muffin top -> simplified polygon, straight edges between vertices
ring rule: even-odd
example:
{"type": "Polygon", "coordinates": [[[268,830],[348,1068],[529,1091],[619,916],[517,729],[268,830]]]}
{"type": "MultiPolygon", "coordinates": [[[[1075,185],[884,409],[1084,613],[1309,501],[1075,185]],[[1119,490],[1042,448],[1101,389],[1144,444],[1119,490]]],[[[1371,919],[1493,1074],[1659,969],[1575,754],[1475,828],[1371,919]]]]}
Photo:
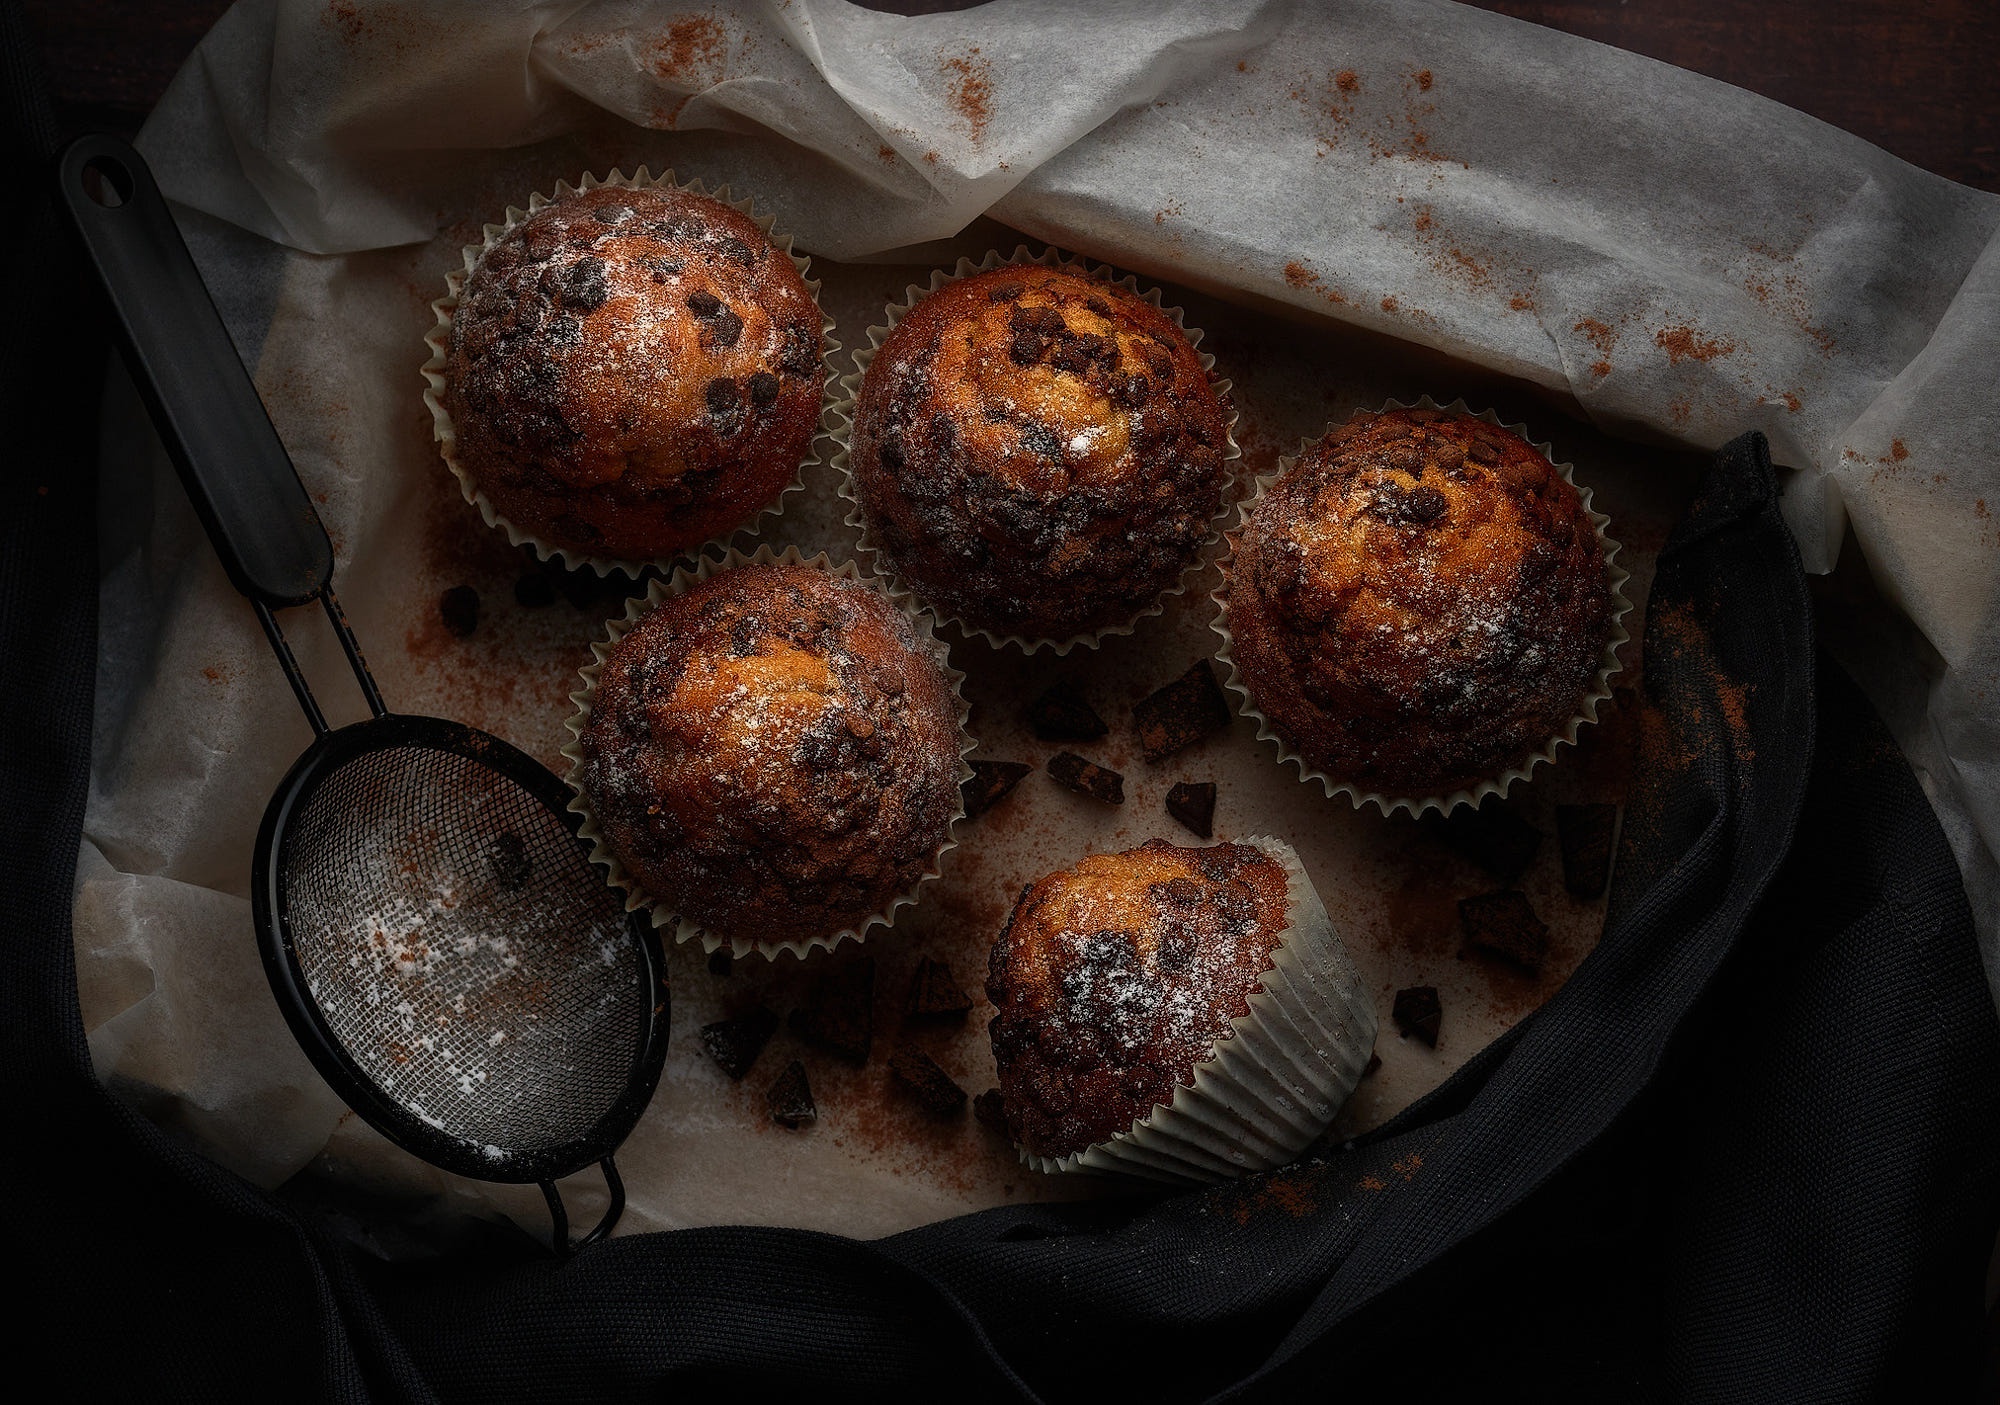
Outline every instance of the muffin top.
{"type": "Polygon", "coordinates": [[[619,559],[643,559],[693,546],[732,529],[775,500],[794,477],[815,436],[822,401],[821,314],[796,265],[748,216],[714,199],[684,191],[603,186],[562,196],[533,213],[489,248],[469,272],[451,326],[445,401],[454,422],[458,462],[517,527],[558,546],[619,559]]]}
{"type": "Polygon", "coordinates": [[[856,492],[872,537],[899,573],[924,599],[975,627],[1034,639],[1062,638],[1127,621],[1156,601],[1196,559],[1225,491],[1228,413],[1189,339],[1159,308],[1126,289],[1080,273],[1020,264],[951,282],[919,303],[891,332],[862,377],[850,450],[856,492]]]}
{"type": "Polygon", "coordinates": [[[725,570],[660,603],[620,640],[602,666],[582,740],[582,787],[608,846],[647,892],[686,921],[729,940],[782,941],[832,935],[882,910],[919,880],[946,839],[959,801],[960,738],[958,700],[933,651],[901,612],[868,585],[807,565],[773,564],[725,570]]]}
{"type": "Polygon", "coordinates": [[[1167,1103],[1247,1009],[1288,922],[1288,886],[1285,868],[1259,848],[1236,844],[1187,849],[1157,839],[1123,853],[1093,855],[1024,889],[991,953],[987,990],[997,1012],[989,1027],[1008,1127],[1015,1140],[1032,1154],[1053,1158],[1075,1153],[1127,1130],[1157,1105],[1167,1103]]]}
{"type": "Polygon", "coordinates": [[[1598,669],[1611,626],[1612,598],[1601,544],[1576,489],[1520,436],[1478,420],[1428,409],[1357,415],[1310,447],[1257,504],[1229,567],[1228,619],[1235,662],[1256,706],[1313,768],[1397,797],[1442,794],[1479,783],[1527,760],[1576,715],[1598,669]]]}

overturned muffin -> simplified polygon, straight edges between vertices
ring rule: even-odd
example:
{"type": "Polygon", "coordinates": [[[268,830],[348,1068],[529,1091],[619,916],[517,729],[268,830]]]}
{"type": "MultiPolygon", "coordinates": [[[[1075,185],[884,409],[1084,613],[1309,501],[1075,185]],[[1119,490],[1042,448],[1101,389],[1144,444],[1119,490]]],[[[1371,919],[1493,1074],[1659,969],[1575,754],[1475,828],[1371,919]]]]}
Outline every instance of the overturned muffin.
{"type": "Polygon", "coordinates": [[[987,989],[997,1011],[990,1028],[1008,1132],[1031,1158],[1197,1180],[1285,1162],[1322,1131],[1361,1074],[1375,1035],[1372,1003],[1289,848],[1271,840],[1190,849],[1155,840],[1124,853],[1093,855],[1024,889],[991,953],[987,989]],[[1201,1088],[1196,1073],[1206,1062],[1233,1057],[1227,1075],[1201,1088]],[[1274,1013],[1252,1014],[1251,995],[1271,991],[1274,1013]],[[1248,1015],[1254,1034],[1239,1038],[1233,1025],[1248,1015]],[[1286,971],[1277,970],[1277,952],[1291,946],[1286,971]]]}
{"type": "Polygon", "coordinates": [[[952,281],[920,302],[899,322],[869,363],[858,390],[850,448],[852,484],[870,542],[886,556],[885,564],[930,604],[974,628],[1033,641],[1065,639],[1127,623],[1153,606],[1197,560],[1226,490],[1230,414],[1184,332],[1157,307],[1123,287],[1077,272],[1024,263],[952,281]]]}
{"type": "Polygon", "coordinates": [[[606,185],[564,195],[537,210],[488,248],[467,275],[450,327],[442,399],[453,426],[456,465],[518,530],[553,546],[618,560],[646,560],[699,545],[746,523],[791,485],[816,436],[823,386],[821,312],[793,260],[748,216],[715,199],[677,189],[606,185]]]}
{"type": "Polygon", "coordinates": [[[619,640],[600,670],[579,742],[582,797],[608,848],[647,895],[690,925],[737,947],[820,939],[864,927],[929,872],[959,810],[960,758],[959,702],[932,645],[873,587],[812,565],[779,562],[724,570],[661,603],[619,640]]]}
{"type": "Polygon", "coordinates": [[[1581,714],[1613,630],[1613,598],[1603,543],[1577,491],[1546,458],[1514,433],[1467,416],[1413,409],[1356,416],[1309,447],[1254,508],[1227,568],[1227,626],[1233,660],[1253,705],[1307,764],[1336,780],[1395,797],[1441,796],[1479,784],[1525,763],[1581,714]]]}

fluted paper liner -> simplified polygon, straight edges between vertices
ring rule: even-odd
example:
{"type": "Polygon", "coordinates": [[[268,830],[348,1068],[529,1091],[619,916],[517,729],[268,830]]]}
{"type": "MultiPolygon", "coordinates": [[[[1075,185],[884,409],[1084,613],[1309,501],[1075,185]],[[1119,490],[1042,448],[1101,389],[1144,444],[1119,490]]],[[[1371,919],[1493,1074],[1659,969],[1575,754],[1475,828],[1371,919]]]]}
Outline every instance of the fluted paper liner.
{"type": "Polygon", "coordinates": [[[1298,458],[1315,440],[1302,440],[1299,453],[1280,459],[1274,471],[1259,477],[1254,490],[1242,504],[1236,524],[1226,535],[1222,584],[1210,595],[1219,608],[1211,627],[1223,638],[1216,658],[1227,667],[1226,686],[1240,696],[1238,711],[1258,724],[1257,738],[1277,745],[1279,764],[1295,764],[1303,781],[1319,781],[1329,798],[1345,795],[1358,810],[1374,804],[1386,817],[1402,809],[1417,817],[1433,809],[1445,814],[1461,805],[1476,806],[1490,795],[1504,795],[1514,782],[1527,778],[1538,764],[1555,764],[1559,747],[1575,744],[1582,726],[1596,722],[1599,707],[1612,696],[1611,678],[1622,669],[1617,650],[1631,638],[1621,621],[1634,608],[1624,592],[1630,574],[1615,563],[1621,545],[1607,534],[1610,518],[1593,510],[1591,490],[1575,483],[1572,464],[1555,460],[1551,443],[1533,441],[1525,424],[1504,424],[1493,410],[1473,412],[1461,398],[1443,406],[1427,395],[1412,404],[1390,399],[1375,414],[1418,408],[1474,418],[1516,434],[1545,457],[1577,494],[1599,537],[1611,602],[1610,625],[1595,678],[1571,719],[1541,749],[1492,779],[1442,795],[1392,797],[1328,775],[1311,766],[1258,708],[1232,657],[1233,637],[1229,628],[1230,567],[1242,533],[1268,489],[1293,468],[1298,458]]]}
{"type": "Polygon", "coordinates": [[[1022,244],[1010,255],[992,249],[977,263],[962,256],[952,270],[934,270],[928,286],[908,285],[903,299],[886,307],[884,324],[867,329],[867,344],[853,349],[854,371],[839,378],[828,414],[829,433],[835,446],[830,460],[840,473],[838,495],[852,505],[844,521],[859,531],[858,549],[898,598],[909,598],[968,637],[980,637],[997,649],[1012,643],[1031,655],[1046,646],[1059,658],[1078,646],[1095,649],[1107,637],[1130,635],[1141,621],[1164,612],[1166,599],[1185,592],[1192,578],[1210,559],[1233,505],[1234,470],[1229,467],[1242,457],[1233,433],[1240,417],[1229,397],[1233,382],[1213,377],[1215,358],[1199,349],[1204,333],[1187,325],[1182,308],[1165,305],[1159,288],[1142,285],[1136,277],[1050,248],[1035,256],[1022,244]],[[855,486],[850,454],[855,405],[865,374],[884,341],[917,304],[951,283],[998,267],[1034,264],[1094,278],[1130,292],[1162,311],[1186,337],[1227,409],[1222,502],[1207,534],[1177,581],[1127,620],[1059,640],[1002,634],[974,625],[928,601],[892,567],[892,558],[873,541],[855,486]]]}
{"type": "Polygon", "coordinates": [[[749,555],[730,547],[719,559],[705,552],[692,567],[677,567],[670,578],[652,580],[645,597],[628,600],[623,616],[606,621],[606,638],[592,643],[593,662],[578,671],[583,687],[569,696],[576,709],[565,725],[572,737],[560,750],[570,763],[564,776],[574,795],[568,809],[583,818],[578,835],[590,845],[590,859],[604,869],[609,883],[626,894],[626,911],[646,909],[654,926],[668,933],[676,944],[698,940],[708,953],[727,947],[735,958],[754,952],[774,961],[782,952],[802,958],[813,948],[832,949],[847,940],[862,941],[875,926],[892,926],[896,911],[916,901],[923,884],[940,877],[943,854],[956,847],[955,831],[965,817],[962,785],[973,773],[965,759],[978,745],[965,729],[970,710],[963,693],[964,673],[950,666],[945,644],[936,638],[930,617],[894,599],[878,580],[862,574],[852,562],[834,565],[824,552],[806,558],[795,546],[778,553],[765,543],[749,555]],[[582,738],[592,714],[592,698],[604,664],[629,629],[660,603],[717,574],[743,566],[804,565],[869,586],[908,619],[921,646],[928,650],[944,675],[957,702],[960,745],[958,804],[927,870],[886,906],[851,926],[827,935],[781,941],[755,941],[712,934],[674,912],[665,900],[646,891],[606,843],[584,787],[582,738]]]}
{"type": "Polygon", "coordinates": [[[602,578],[617,570],[636,579],[648,565],[665,571],[676,561],[689,560],[716,543],[761,534],[766,519],[782,514],[784,498],[803,487],[806,470],[822,461],[821,447],[827,428],[825,403],[833,383],[832,356],[840,349],[832,334],[835,323],[822,309],[820,426],[791,481],[751,517],[723,536],[658,557],[635,561],[592,554],[555,544],[521,529],[497,508],[456,454],[457,430],[444,402],[452,322],[466,282],[481,257],[533,213],[563,197],[607,186],[629,189],[669,189],[715,199],[749,217],[795,265],[817,307],[822,282],[810,277],[810,260],[793,250],[793,237],[775,230],[776,216],[756,214],[751,198],[735,198],[727,185],[710,192],[701,180],[678,181],[670,169],[656,177],[643,165],[628,177],[616,167],[602,179],[586,172],[575,185],[559,180],[552,196],[531,193],[526,210],[508,205],[501,223],[484,225],[482,242],[463,246],[463,267],[448,274],[446,295],[430,304],[437,320],[424,339],[431,354],[420,370],[427,385],[422,399],[432,414],[434,435],[444,462],[458,482],[465,500],[476,508],[487,525],[502,531],[513,546],[529,546],[543,562],[558,558],[569,569],[591,568],[602,578]]]}
{"type": "Polygon", "coordinates": [[[1018,1150],[1022,1163],[1038,1171],[1115,1173],[1171,1183],[1213,1182],[1289,1164],[1324,1133],[1360,1081],[1374,1048],[1377,1026],[1374,1002],[1293,849],[1278,839],[1259,836],[1236,841],[1256,847],[1283,866],[1287,876],[1287,926],[1247,1003],[1248,1007],[1166,1105],[1157,1105],[1127,1131],[1063,1157],[1049,1158],[1018,1150]]]}

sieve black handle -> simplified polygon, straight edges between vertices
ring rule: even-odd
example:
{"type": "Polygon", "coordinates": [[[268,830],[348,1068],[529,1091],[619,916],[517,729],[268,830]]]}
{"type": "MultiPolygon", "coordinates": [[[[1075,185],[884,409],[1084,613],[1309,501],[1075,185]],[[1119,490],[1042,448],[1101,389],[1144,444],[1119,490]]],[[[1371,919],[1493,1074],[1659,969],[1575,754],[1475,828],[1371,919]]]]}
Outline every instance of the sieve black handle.
{"type": "Polygon", "coordinates": [[[110,135],[90,135],[71,143],[58,162],[61,197],[102,283],[121,334],[128,365],[214,548],[237,590],[263,607],[278,608],[306,603],[327,591],[334,565],[330,540],[268,416],[147,166],[130,144],[110,135]]]}

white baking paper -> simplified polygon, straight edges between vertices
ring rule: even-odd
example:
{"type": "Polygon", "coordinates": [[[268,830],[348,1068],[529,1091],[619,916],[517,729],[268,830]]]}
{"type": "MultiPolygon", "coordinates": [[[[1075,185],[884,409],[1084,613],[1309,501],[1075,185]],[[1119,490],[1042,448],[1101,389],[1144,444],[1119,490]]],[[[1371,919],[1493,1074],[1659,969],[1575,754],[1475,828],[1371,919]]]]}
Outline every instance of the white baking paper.
{"type": "MultiPolygon", "coordinates": [[[[1825,631],[1889,714],[1953,840],[1993,972],[2000,893],[2000,476],[1993,391],[2000,350],[2000,200],[1933,177],[1826,125],[1736,89],[1595,44],[1438,0],[1078,5],[1012,1],[908,21],[825,0],[707,6],[244,2],[228,13],[179,75],[141,139],[338,549],[337,586],[394,708],[461,717],[556,763],[566,697],[600,619],[562,603],[530,611],[510,598],[521,560],[465,506],[434,452],[418,374],[431,300],[482,223],[558,180],[643,162],[751,195],[813,256],[844,346],[933,267],[1030,235],[1164,282],[1235,384],[1252,471],[1353,408],[1426,393],[1491,405],[1556,444],[1626,544],[1635,600],[1700,464],[1688,454],[1760,427],[1787,469],[1785,507],[1810,568],[1862,586],[1830,594],[1825,631]],[[458,642],[438,623],[437,592],[456,583],[481,591],[480,630],[458,642]]],[[[84,1017],[105,1079],[252,1180],[274,1185],[310,1163],[368,1185],[541,1222],[537,1193],[445,1178],[386,1144],[340,1106],[296,1049],[263,983],[249,928],[249,854],[264,800],[309,738],[247,608],[226,586],[127,386],[114,385],[106,409],[103,623],[95,770],[75,910],[84,1017]]],[[[1114,730],[1090,755],[1127,773],[1127,805],[1100,809],[1036,776],[962,836],[941,883],[890,932],[873,937],[885,1042],[916,955],[944,955],[969,992],[1014,891],[1086,850],[1179,836],[1160,801],[1174,780],[1219,782],[1218,836],[1269,831],[1295,844],[1383,1010],[1401,985],[1439,985],[1446,1029],[1437,1051],[1386,1033],[1344,1125],[1375,1125],[1544,998],[1593,944],[1603,908],[1564,893],[1551,840],[1521,883],[1554,930],[1552,960],[1533,978],[1463,952],[1453,901],[1494,885],[1409,825],[1352,812],[1275,767],[1246,724],[1158,767],[1139,759],[1126,708],[1212,650],[1202,581],[1164,615],[1086,660],[1032,662],[958,640],[982,756],[1046,761],[1017,707],[1057,677],[1079,677],[1114,730]]],[[[815,1061],[784,1032],[741,1086],[701,1055],[695,1029],[755,994],[787,1009],[803,974],[713,976],[685,951],[674,958],[674,1034],[661,1091],[623,1154],[632,1229],[747,1220],[877,1235],[968,1208],[1084,1188],[1034,1179],[981,1127],[925,1123],[889,1088],[882,1054],[862,1073],[815,1061]],[[763,1117],[762,1089],[794,1053],[808,1059],[823,1120],[794,1134],[763,1117]]],[[[1519,794],[1544,829],[1553,802],[1616,797],[1630,737],[1614,718],[1519,794]]],[[[767,539],[845,554],[852,544],[822,465],[767,539]]],[[[361,715],[332,643],[303,611],[287,624],[332,715],[361,715]]],[[[920,1036],[972,1093],[991,1081],[983,999],[966,1029],[920,1036]]],[[[579,1180],[578,1218],[602,1201],[579,1180]]]]}

